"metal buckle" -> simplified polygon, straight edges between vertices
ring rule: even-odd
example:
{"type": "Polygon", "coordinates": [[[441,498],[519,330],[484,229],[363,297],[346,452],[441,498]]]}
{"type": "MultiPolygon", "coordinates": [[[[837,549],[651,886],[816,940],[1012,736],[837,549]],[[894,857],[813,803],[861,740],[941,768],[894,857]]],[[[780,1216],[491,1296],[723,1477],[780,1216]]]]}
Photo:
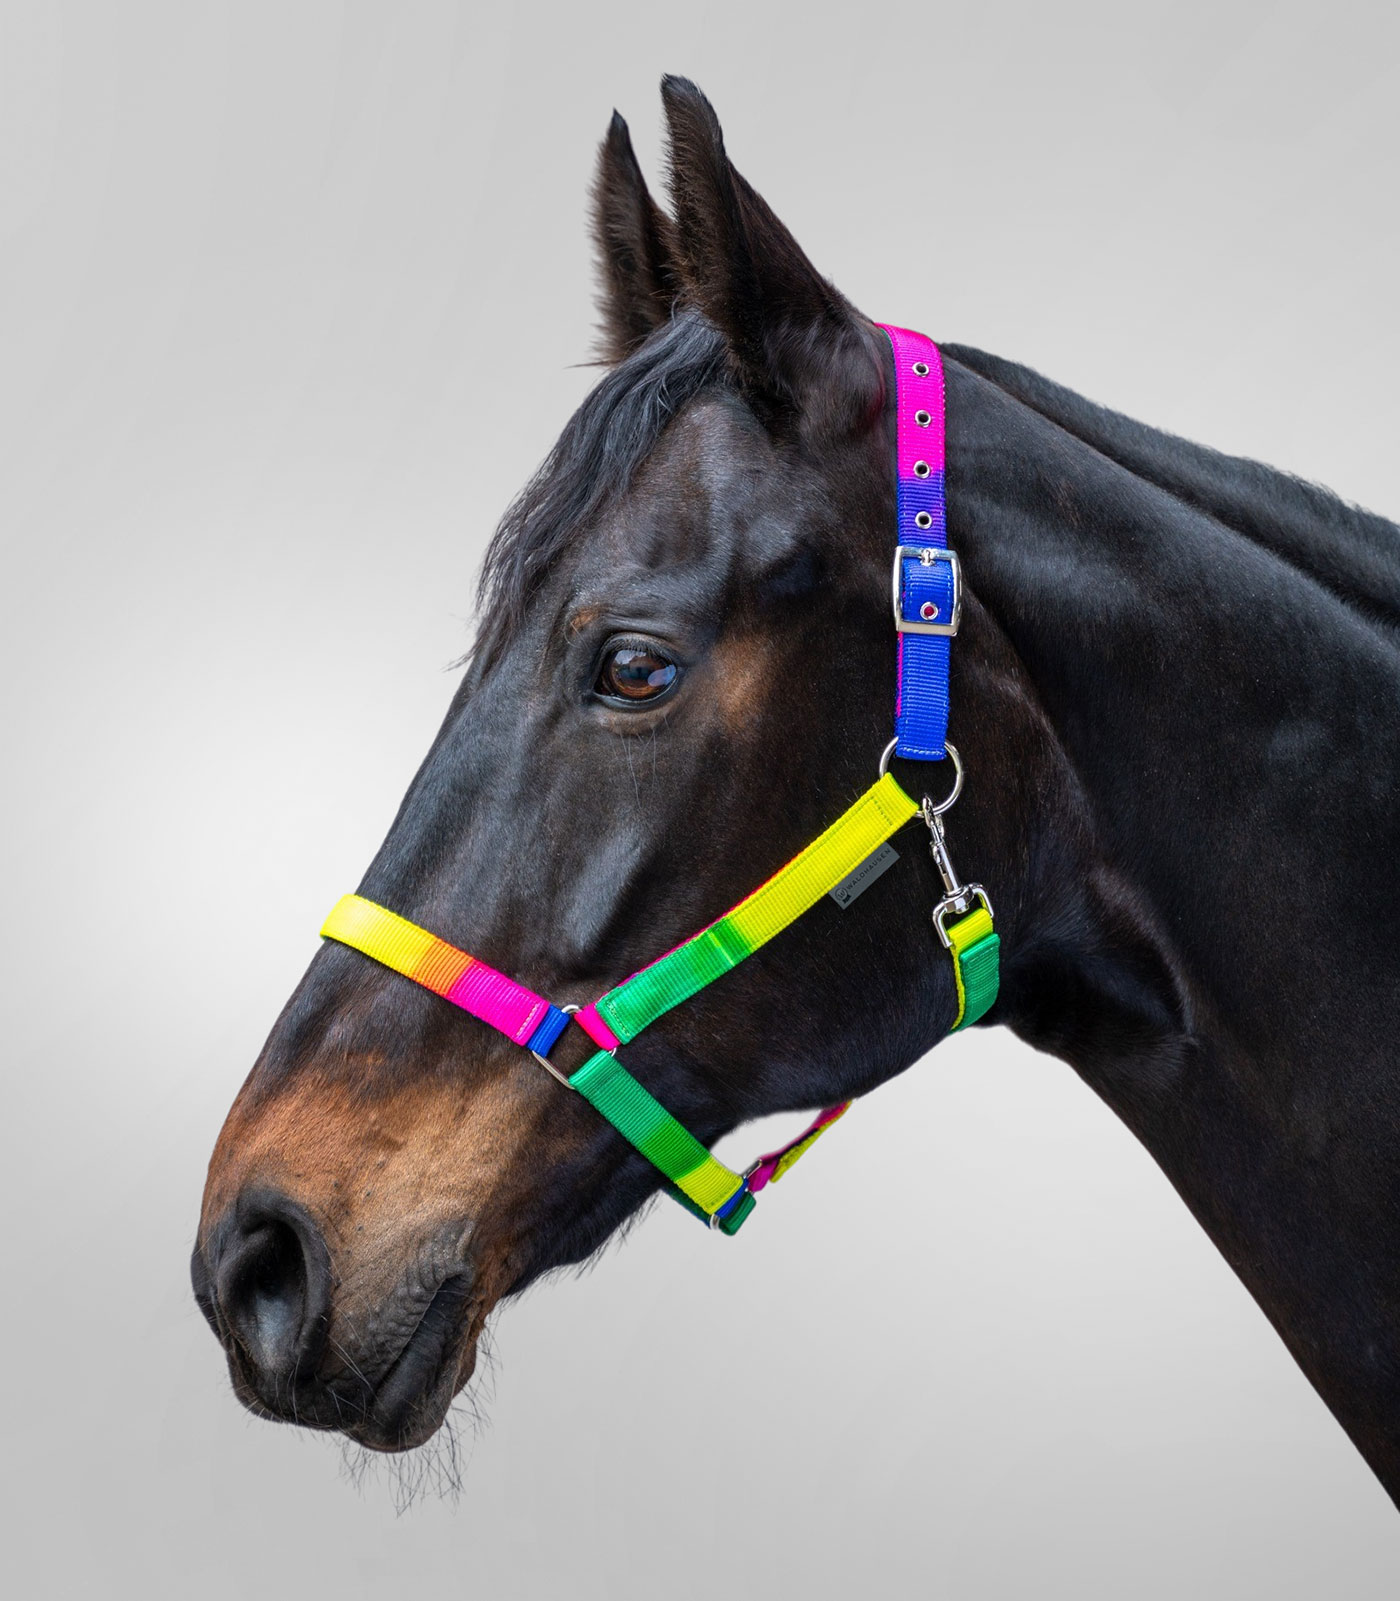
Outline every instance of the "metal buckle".
{"type": "Polygon", "coordinates": [[[946,548],[901,544],[896,547],[892,570],[892,608],[895,628],[900,633],[951,636],[957,633],[961,617],[962,591],[960,563],[956,552],[946,548]],[[945,622],[909,621],[902,616],[903,560],[917,558],[923,566],[931,566],[938,562],[946,563],[950,569],[952,584],[952,609],[950,619],[945,622]]]}

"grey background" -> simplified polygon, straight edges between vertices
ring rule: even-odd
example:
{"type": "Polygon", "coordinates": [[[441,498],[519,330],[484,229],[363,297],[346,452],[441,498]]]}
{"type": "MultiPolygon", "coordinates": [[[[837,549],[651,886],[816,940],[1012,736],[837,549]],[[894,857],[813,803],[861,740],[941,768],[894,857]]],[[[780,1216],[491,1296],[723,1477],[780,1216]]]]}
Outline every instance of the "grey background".
{"type": "Polygon", "coordinates": [[[545,1284],[499,1317],[487,1428],[458,1424],[463,1495],[441,1498],[442,1453],[361,1474],[330,1442],[253,1421],[237,1408],[184,1276],[205,1163],[221,1118],[337,895],[357,881],[446,705],[485,537],[586,387],[592,294],[582,216],[595,145],[617,103],[655,173],[662,70],[690,72],[717,102],[733,153],[822,266],[870,313],[1001,351],[1144,419],[1322,480],[1376,509],[1398,511],[1395,167],[1400,35],[1393,6],[592,3],[587,5],[4,4],[0,4],[0,516],[5,542],[5,972],[3,1537],[11,1595],[286,1596],[701,1597],[724,1585],[760,1594],[992,1597],[1376,1597],[1395,1594],[1400,1527],[1383,1493],[1149,1159],[1066,1068],[999,1034],[956,1040],[863,1106],[732,1245],[665,1207],[588,1276],[545,1284]]]}

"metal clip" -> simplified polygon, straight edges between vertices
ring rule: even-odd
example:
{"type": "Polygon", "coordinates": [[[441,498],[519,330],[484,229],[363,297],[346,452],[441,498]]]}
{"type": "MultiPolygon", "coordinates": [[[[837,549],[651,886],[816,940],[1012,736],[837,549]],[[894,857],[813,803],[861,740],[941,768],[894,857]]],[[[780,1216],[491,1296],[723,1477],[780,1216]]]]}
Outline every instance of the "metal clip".
{"type": "Polygon", "coordinates": [[[932,810],[930,798],[925,795],[922,808],[924,820],[930,831],[930,853],[944,886],[946,896],[962,895],[963,887],[954,868],[948,851],[945,828],[941,816],[932,810]]]}
{"type": "Polygon", "coordinates": [[[921,813],[930,833],[930,853],[946,892],[933,910],[932,921],[944,948],[951,948],[951,940],[946,930],[945,920],[952,912],[963,916],[972,909],[974,902],[980,900],[989,916],[993,915],[990,900],[980,883],[963,884],[951,861],[942,814],[951,807],[962,787],[962,770],[952,746],[947,745],[949,752],[954,754],[956,776],[953,790],[946,800],[936,804],[928,794],[922,798],[921,813]]]}

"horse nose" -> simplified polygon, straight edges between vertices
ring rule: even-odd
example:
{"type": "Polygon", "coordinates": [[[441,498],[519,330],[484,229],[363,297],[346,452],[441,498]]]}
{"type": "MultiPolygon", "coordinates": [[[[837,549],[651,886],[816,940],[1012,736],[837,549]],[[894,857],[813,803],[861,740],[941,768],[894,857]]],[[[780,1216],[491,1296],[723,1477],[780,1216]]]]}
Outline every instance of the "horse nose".
{"type": "Polygon", "coordinates": [[[220,1224],[211,1232],[203,1251],[203,1273],[196,1269],[196,1297],[213,1303],[214,1312],[264,1379],[283,1380],[313,1371],[326,1341],[332,1285],[329,1255],[321,1232],[306,1210],[278,1191],[262,1189],[243,1193],[220,1224]]]}

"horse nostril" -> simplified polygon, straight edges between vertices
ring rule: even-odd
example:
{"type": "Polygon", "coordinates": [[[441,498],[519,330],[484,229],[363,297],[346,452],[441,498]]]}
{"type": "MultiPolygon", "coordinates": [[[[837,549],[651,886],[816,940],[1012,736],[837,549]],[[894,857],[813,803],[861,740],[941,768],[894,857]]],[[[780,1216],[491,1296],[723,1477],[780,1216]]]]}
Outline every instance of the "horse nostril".
{"type": "Polygon", "coordinates": [[[287,1224],[272,1221],[251,1234],[237,1274],[224,1284],[225,1307],[253,1357],[265,1369],[277,1371],[293,1366],[306,1312],[306,1273],[299,1239],[287,1224]]]}
{"type": "Polygon", "coordinates": [[[220,1241],[212,1273],[215,1299],[226,1325],[253,1364],[269,1378],[288,1378],[313,1368],[321,1353],[327,1328],[330,1293],[329,1260],[321,1234],[306,1212],[284,1196],[267,1191],[241,1196],[231,1226],[220,1241]]]}

